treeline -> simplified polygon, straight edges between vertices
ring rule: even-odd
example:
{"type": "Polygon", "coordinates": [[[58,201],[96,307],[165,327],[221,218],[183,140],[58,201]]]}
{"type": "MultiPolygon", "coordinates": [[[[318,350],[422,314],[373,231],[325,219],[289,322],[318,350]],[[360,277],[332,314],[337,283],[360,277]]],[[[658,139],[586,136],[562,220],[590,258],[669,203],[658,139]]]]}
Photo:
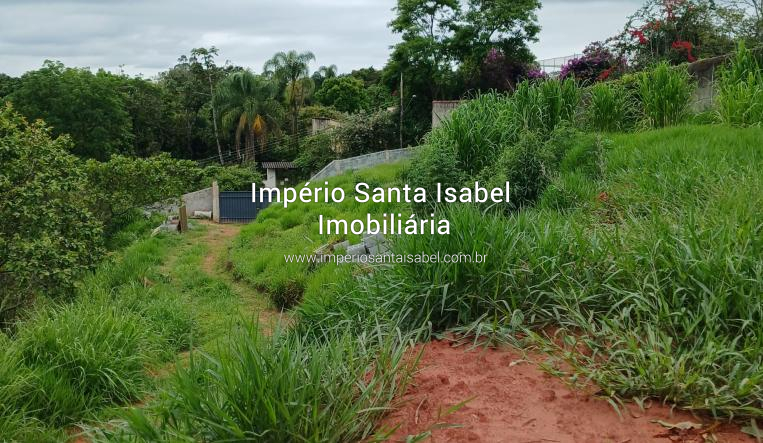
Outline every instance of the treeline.
{"type": "MultiPolygon", "coordinates": [[[[374,149],[397,147],[401,130],[404,144],[417,144],[430,128],[432,100],[460,99],[486,90],[512,91],[522,79],[543,76],[527,44],[536,40],[540,29],[536,14],[541,6],[540,0],[480,2],[469,0],[398,0],[390,30],[402,37],[382,69],[366,68],[340,75],[335,65],[322,66],[311,73],[310,64],[316,61],[312,52],[278,52],[259,69],[221,62],[217,48],[195,48],[153,79],[65,66],[59,62],[48,61],[39,69],[15,78],[0,74],[0,100],[13,102],[15,109],[30,120],[44,119],[56,135],[68,134],[73,140],[73,154],[104,161],[116,154],[146,158],[164,151],[179,159],[266,160],[299,160],[303,166],[312,168],[331,157],[356,154],[352,134],[333,139],[306,140],[313,117],[347,120],[348,124],[375,121],[372,133],[384,136],[374,149]],[[404,119],[398,118],[402,103],[404,119]]],[[[561,72],[585,83],[606,80],[665,61],[676,64],[730,52],[738,38],[760,43],[763,8],[753,8],[760,1],[666,0],[649,0],[626,21],[621,33],[605,41],[591,43],[583,56],[568,63],[561,72]]],[[[356,130],[367,136],[367,126],[356,130]]]]}

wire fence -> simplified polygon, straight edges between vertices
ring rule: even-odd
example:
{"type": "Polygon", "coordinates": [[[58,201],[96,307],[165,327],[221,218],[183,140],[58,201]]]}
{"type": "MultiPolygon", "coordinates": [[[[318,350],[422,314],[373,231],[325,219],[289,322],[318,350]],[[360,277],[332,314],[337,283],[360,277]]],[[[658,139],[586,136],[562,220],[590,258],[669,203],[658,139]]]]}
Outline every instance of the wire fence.
{"type": "MultiPolygon", "coordinates": [[[[229,149],[220,155],[215,155],[204,159],[200,159],[195,162],[201,167],[205,167],[215,165],[225,165],[238,164],[246,161],[250,161],[260,155],[274,151],[281,147],[286,143],[288,143],[288,139],[284,137],[277,137],[269,140],[263,144],[252,147],[242,149],[238,151],[229,149]]],[[[303,138],[312,135],[312,129],[302,129],[295,134],[296,137],[303,138]]]]}
{"type": "Polygon", "coordinates": [[[561,71],[562,67],[566,64],[571,60],[582,57],[582,54],[575,54],[571,55],[540,60],[538,62],[540,69],[550,75],[557,74],[561,71]]]}

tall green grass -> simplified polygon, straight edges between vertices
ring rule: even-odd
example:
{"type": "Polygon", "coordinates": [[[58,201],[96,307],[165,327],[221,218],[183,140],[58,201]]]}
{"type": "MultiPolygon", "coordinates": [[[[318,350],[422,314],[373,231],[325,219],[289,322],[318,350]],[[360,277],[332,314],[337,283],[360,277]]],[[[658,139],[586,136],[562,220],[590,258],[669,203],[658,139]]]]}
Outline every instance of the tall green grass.
{"type": "Polygon", "coordinates": [[[585,115],[588,126],[595,131],[614,132],[626,131],[632,128],[636,115],[637,104],[627,88],[617,83],[609,82],[601,82],[593,85],[589,90],[590,94],[586,106],[585,115]]]}
{"type": "Polygon", "coordinates": [[[688,115],[690,99],[695,87],[693,80],[684,67],[671,67],[667,62],[662,62],[650,70],[640,73],[637,78],[639,99],[646,125],[651,128],[661,128],[678,124],[684,121],[688,115]]]}
{"type": "Polygon", "coordinates": [[[763,73],[758,61],[752,52],[746,48],[745,43],[740,43],[733,59],[727,68],[721,70],[717,84],[718,92],[716,103],[718,118],[723,123],[737,126],[760,125],[763,121],[763,73]]]}
{"type": "Polygon", "coordinates": [[[192,335],[197,329],[193,313],[181,298],[165,281],[159,270],[171,247],[177,244],[177,238],[165,237],[141,240],[112,257],[79,284],[75,299],[59,304],[43,304],[16,325],[13,337],[3,341],[5,352],[0,367],[0,390],[3,400],[0,422],[3,437],[12,434],[10,428],[13,423],[17,424],[16,441],[43,441],[47,435],[59,435],[53,430],[94,418],[104,409],[141,400],[152,385],[148,373],[150,367],[174,358],[176,353],[189,347],[192,335]]]}
{"type": "MultiPolygon", "coordinates": [[[[361,280],[355,289],[344,283],[343,289],[324,299],[324,311],[317,302],[298,312],[302,331],[321,330],[325,321],[365,328],[363,311],[377,318],[387,315],[404,328],[430,323],[436,332],[456,327],[492,331],[542,331],[545,325],[554,325],[569,346],[561,352],[578,376],[591,378],[608,394],[624,399],[653,397],[722,416],[763,416],[763,346],[763,194],[763,153],[761,129],[736,130],[726,127],[690,126],[614,137],[608,149],[571,150],[564,162],[568,190],[581,198],[570,211],[559,212],[549,205],[522,211],[507,218],[484,214],[474,207],[451,207],[444,215],[452,222],[451,236],[411,236],[398,238],[395,252],[488,253],[487,263],[419,263],[400,265],[361,280]],[[600,172],[587,173],[585,164],[597,164],[600,172]]],[[[558,341],[536,335],[540,341],[553,347],[558,341]]]]}
{"type": "Polygon", "coordinates": [[[128,414],[126,426],[114,431],[104,431],[110,441],[208,441],[331,442],[360,441],[375,434],[377,422],[389,409],[391,403],[406,386],[414,360],[404,358],[407,342],[405,337],[384,334],[380,328],[360,336],[344,333],[329,336],[323,341],[308,340],[295,334],[279,331],[269,337],[262,335],[256,327],[246,326],[235,332],[227,347],[212,355],[193,355],[188,367],[179,369],[173,379],[165,400],[159,403],[151,413],[156,420],[138,411],[128,414]]]}

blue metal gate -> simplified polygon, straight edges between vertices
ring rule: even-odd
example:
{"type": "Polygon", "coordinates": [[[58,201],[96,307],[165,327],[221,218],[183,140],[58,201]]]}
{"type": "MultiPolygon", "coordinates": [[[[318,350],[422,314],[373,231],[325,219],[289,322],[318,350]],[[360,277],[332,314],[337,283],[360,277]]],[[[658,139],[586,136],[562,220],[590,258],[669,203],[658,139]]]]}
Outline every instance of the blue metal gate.
{"type": "MultiPolygon", "coordinates": [[[[269,206],[270,201],[252,202],[252,191],[226,191],[219,194],[220,223],[247,223],[253,221],[261,210],[269,206]]],[[[255,195],[259,199],[259,195],[255,195]]]]}

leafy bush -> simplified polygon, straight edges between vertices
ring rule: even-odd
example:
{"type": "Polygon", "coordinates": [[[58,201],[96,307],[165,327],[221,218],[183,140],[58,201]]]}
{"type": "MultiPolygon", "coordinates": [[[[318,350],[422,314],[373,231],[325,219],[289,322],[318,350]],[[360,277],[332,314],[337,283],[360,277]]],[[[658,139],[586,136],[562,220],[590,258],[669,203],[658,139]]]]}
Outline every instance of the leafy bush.
{"type": "Polygon", "coordinates": [[[311,172],[317,172],[338,157],[332,146],[335,144],[333,132],[329,131],[324,131],[317,134],[304,138],[300,140],[300,154],[295,160],[295,164],[299,167],[311,172]]]}
{"type": "Polygon", "coordinates": [[[182,194],[195,187],[198,182],[199,169],[194,161],[172,159],[168,154],[162,154],[145,159],[120,156],[113,156],[108,162],[99,162],[95,160],[88,160],[85,165],[91,192],[94,196],[92,211],[108,228],[120,222],[120,218],[128,214],[134,209],[171,198],[178,198],[182,194]]]}
{"type": "Polygon", "coordinates": [[[608,82],[594,84],[590,89],[589,101],[586,105],[586,120],[590,128],[597,131],[614,132],[627,130],[633,127],[635,121],[637,104],[625,87],[617,83],[608,82]]]}
{"type": "Polygon", "coordinates": [[[517,143],[506,147],[493,165],[489,166],[480,174],[480,178],[487,188],[505,188],[506,182],[510,183],[511,191],[511,203],[504,210],[520,209],[535,202],[545,188],[556,169],[556,161],[553,154],[541,140],[537,134],[528,131],[521,135],[517,143]]]}
{"type": "Polygon", "coordinates": [[[584,49],[582,57],[572,59],[563,66],[560,73],[560,78],[573,78],[578,81],[587,84],[615,78],[623,73],[627,67],[626,62],[624,58],[615,56],[611,51],[600,42],[594,42],[584,49]]]}
{"type": "Polygon", "coordinates": [[[744,43],[740,43],[729,67],[720,71],[718,86],[718,94],[716,100],[719,120],[724,123],[738,126],[759,125],[763,122],[763,73],[757,60],[751,51],[747,49],[744,43]]]}
{"type": "MultiPolygon", "coordinates": [[[[458,163],[457,157],[451,146],[425,145],[418,150],[410,166],[403,174],[403,181],[413,189],[424,188],[429,196],[435,195],[438,183],[445,187],[457,187],[464,183],[466,176],[458,163]]],[[[435,209],[431,198],[425,203],[414,203],[414,209],[420,213],[425,213],[435,209]]]]}
{"type": "Polygon", "coordinates": [[[394,119],[394,115],[386,110],[381,110],[373,113],[362,112],[352,115],[343,120],[341,126],[336,129],[336,139],[338,148],[344,157],[349,157],[391,149],[399,148],[398,126],[394,119]]]}
{"type": "Polygon", "coordinates": [[[369,98],[366,92],[363,81],[350,76],[343,76],[329,78],[324,81],[320,89],[316,92],[314,97],[317,102],[323,105],[332,107],[341,112],[349,113],[353,113],[369,107],[369,98]]]}
{"type": "Polygon", "coordinates": [[[666,62],[662,62],[651,70],[641,73],[638,77],[638,94],[644,117],[648,126],[654,128],[660,128],[674,125],[682,122],[686,118],[689,104],[694,88],[693,80],[684,67],[672,67],[666,62]]]}
{"type": "MultiPolygon", "coordinates": [[[[203,168],[200,173],[200,177],[195,185],[190,186],[183,192],[188,192],[209,187],[213,181],[217,181],[221,191],[239,191],[251,189],[252,183],[259,184],[263,182],[263,174],[257,170],[254,165],[240,165],[224,166],[214,165],[203,168]]],[[[170,194],[166,197],[171,197],[174,195],[170,194]]]]}
{"type": "Polygon", "coordinates": [[[277,332],[270,337],[262,335],[254,325],[234,332],[228,346],[218,352],[220,358],[209,355],[193,355],[188,368],[180,368],[172,381],[167,398],[155,408],[158,424],[138,410],[129,413],[127,427],[105,433],[113,440],[163,441],[170,439],[217,441],[265,439],[274,442],[288,442],[298,440],[313,442],[359,441],[374,435],[378,419],[384,415],[393,399],[403,391],[410,373],[403,356],[407,344],[395,336],[340,334],[321,343],[307,340],[295,334],[277,332]]]}
{"type": "Polygon", "coordinates": [[[53,295],[69,292],[79,274],[92,268],[101,255],[101,226],[88,209],[89,193],[86,178],[76,157],[68,154],[71,144],[67,137],[51,138],[47,127],[41,122],[29,124],[8,105],[0,110],[0,215],[0,318],[0,325],[11,318],[16,310],[26,304],[34,294],[42,292],[53,295]]]}

